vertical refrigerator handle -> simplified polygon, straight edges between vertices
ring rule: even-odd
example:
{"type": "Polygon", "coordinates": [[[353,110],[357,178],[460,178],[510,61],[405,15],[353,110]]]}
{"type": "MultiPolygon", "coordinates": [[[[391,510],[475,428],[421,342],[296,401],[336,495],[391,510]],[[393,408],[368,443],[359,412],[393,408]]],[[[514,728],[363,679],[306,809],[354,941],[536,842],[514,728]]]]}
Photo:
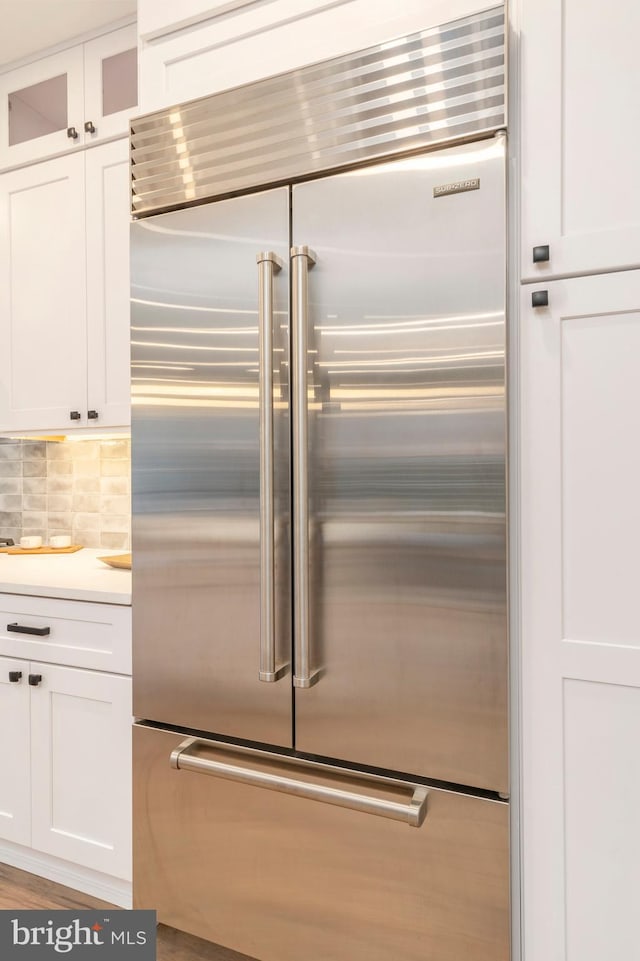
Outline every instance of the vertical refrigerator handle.
{"type": "Polygon", "coordinates": [[[293,685],[299,688],[308,688],[318,681],[319,673],[311,671],[309,628],[309,549],[308,486],[308,402],[307,391],[308,323],[308,271],[316,261],[315,253],[306,246],[293,246],[291,250],[292,276],[292,310],[293,464],[294,590],[294,666],[293,685]]]}
{"type": "Polygon", "coordinates": [[[259,680],[265,682],[275,682],[286,673],[287,666],[276,669],[274,571],[275,567],[273,465],[273,276],[283,266],[280,260],[271,250],[257,254],[256,259],[259,273],[258,312],[259,340],[259,412],[260,434],[260,651],[259,680]]]}

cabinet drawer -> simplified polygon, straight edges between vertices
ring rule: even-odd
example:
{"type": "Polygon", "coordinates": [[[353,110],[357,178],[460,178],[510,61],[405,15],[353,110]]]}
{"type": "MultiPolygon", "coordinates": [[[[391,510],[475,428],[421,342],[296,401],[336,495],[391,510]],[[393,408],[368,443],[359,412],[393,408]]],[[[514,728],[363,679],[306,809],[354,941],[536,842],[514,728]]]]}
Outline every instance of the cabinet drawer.
{"type": "Polygon", "coordinates": [[[15,657],[123,674],[131,674],[131,611],[129,607],[0,594],[0,654],[15,657]]]}

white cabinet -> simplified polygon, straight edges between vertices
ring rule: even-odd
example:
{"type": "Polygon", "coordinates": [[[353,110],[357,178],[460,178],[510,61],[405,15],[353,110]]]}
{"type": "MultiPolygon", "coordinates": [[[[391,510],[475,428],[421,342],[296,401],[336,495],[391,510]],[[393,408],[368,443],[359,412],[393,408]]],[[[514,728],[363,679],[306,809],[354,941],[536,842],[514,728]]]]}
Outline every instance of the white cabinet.
{"type": "Polygon", "coordinates": [[[34,849],[127,880],[131,878],[131,679],[125,677],[31,662],[30,675],[43,678],[37,686],[31,689],[31,733],[32,845],[34,849]]]}
{"type": "Polygon", "coordinates": [[[640,34],[640,5],[624,0],[601,3],[590,0],[522,0],[520,18],[521,86],[521,169],[522,277],[527,280],[640,266],[640,193],[637,170],[640,147],[640,99],[638,95],[637,39],[640,34]],[[533,246],[550,245],[549,262],[533,263],[533,246]]]}
{"type": "Polygon", "coordinates": [[[80,153],[0,175],[0,268],[2,275],[0,286],[0,355],[3,359],[0,375],[0,430],[44,429],[74,426],[69,413],[76,410],[86,415],[86,308],[84,158],[80,153]]]}
{"type": "Polygon", "coordinates": [[[637,400],[637,361],[640,354],[640,270],[548,282],[549,308],[531,308],[531,286],[523,286],[521,307],[522,671],[524,930],[526,961],[599,961],[603,958],[632,958],[637,952],[637,893],[640,889],[640,623],[637,612],[638,559],[637,546],[640,529],[640,406],[637,400]]]}
{"type": "Polygon", "coordinates": [[[0,376],[0,431],[31,430],[68,430],[74,427],[127,425],[129,418],[129,266],[128,141],[122,140],[0,175],[0,355],[4,359],[0,376]]]}
{"type": "Polygon", "coordinates": [[[94,40],[42,58],[32,63],[0,75],[0,168],[8,168],[66,152],[76,146],[128,133],[128,119],[137,106],[137,49],[136,28],[132,25],[106,34],[94,40]]]}
{"type": "Polygon", "coordinates": [[[190,0],[179,5],[165,1],[141,0],[138,9],[140,36],[140,112],[148,112],[356,50],[484,10],[488,5],[481,0],[363,0],[273,0],[269,3],[213,0],[190,0]],[[177,29],[203,19],[207,7],[209,18],[188,29],[177,29]]]}
{"type": "Polygon", "coordinates": [[[131,607],[119,605],[1,593],[0,598],[0,653],[25,660],[44,661],[64,665],[127,675],[131,675],[131,607]]]}
{"type": "Polygon", "coordinates": [[[0,837],[103,873],[131,880],[131,678],[0,657],[0,753],[3,775],[0,785],[0,837]]]}
{"type": "Polygon", "coordinates": [[[30,844],[30,814],[31,792],[30,757],[30,709],[29,688],[27,684],[28,662],[1,657],[0,662],[0,769],[2,773],[0,777],[0,837],[21,844],[30,844]]]}
{"type": "Polygon", "coordinates": [[[174,0],[139,0],[137,11],[139,34],[143,39],[153,39],[220,14],[227,14],[240,8],[256,4],[256,0],[182,0],[178,6],[174,0]]]}
{"type": "MultiPolygon", "coordinates": [[[[131,742],[132,699],[131,677],[95,669],[108,665],[117,671],[131,670],[131,613],[128,607],[0,594],[0,840],[22,846],[22,860],[12,862],[38,872],[38,858],[46,857],[126,882],[131,881],[131,742]],[[75,660],[80,666],[66,666],[75,660]]],[[[0,860],[4,860],[4,847],[0,842],[0,860]]]]}
{"type": "Polygon", "coordinates": [[[130,276],[129,253],[130,212],[129,191],[129,143],[128,139],[116,141],[85,152],[86,190],[86,274],[87,289],[86,310],[87,338],[87,411],[95,411],[99,416],[90,423],[99,426],[113,426],[128,425],[130,421],[130,276]]]}
{"type": "Polygon", "coordinates": [[[133,25],[106,34],[84,44],[84,73],[85,105],[83,127],[85,143],[129,133],[129,120],[136,111],[138,98],[137,28],[133,25]]]}
{"type": "Polygon", "coordinates": [[[7,167],[32,161],[40,157],[64,152],[82,140],[84,105],[83,82],[83,48],[79,46],[44,58],[0,76],[0,167],[7,167]],[[72,136],[74,129],[78,137],[72,136]]]}

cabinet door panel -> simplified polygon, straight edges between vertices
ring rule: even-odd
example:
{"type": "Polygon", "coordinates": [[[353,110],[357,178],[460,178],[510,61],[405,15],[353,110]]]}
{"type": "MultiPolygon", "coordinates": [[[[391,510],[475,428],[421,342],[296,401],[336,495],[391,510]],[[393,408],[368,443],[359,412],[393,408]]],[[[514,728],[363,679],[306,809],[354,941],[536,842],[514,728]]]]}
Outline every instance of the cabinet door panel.
{"type": "Polygon", "coordinates": [[[523,859],[525,957],[532,960],[599,961],[601,957],[630,958],[636,953],[637,931],[633,902],[639,881],[640,837],[636,826],[640,791],[640,763],[637,746],[640,720],[640,628],[637,615],[637,532],[640,528],[640,457],[636,441],[640,428],[636,367],[640,346],[640,271],[622,271],[606,275],[555,281],[548,285],[549,308],[531,309],[531,288],[524,287],[521,314],[521,350],[520,433],[522,633],[523,859]]]}
{"type": "Polygon", "coordinates": [[[129,278],[129,147],[127,138],[87,151],[86,156],[87,311],[88,408],[98,411],[97,426],[122,426],[130,423],[130,301],[129,278]]]}
{"type": "Polygon", "coordinates": [[[216,16],[231,13],[250,4],[254,0],[183,0],[178,7],[173,0],[141,0],[138,4],[138,23],[140,35],[147,41],[216,16]]]}
{"type": "Polygon", "coordinates": [[[76,410],[86,417],[86,291],[84,159],[80,153],[10,172],[0,177],[0,353],[3,361],[0,376],[0,430],[58,429],[81,425],[83,420],[70,420],[70,411],[76,410]]]}
{"type": "Polygon", "coordinates": [[[86,138],[91,141],[120,134],[128,134],[129,118],[138,112],[137,39],[135,24],[104,35],[84,44],[85,109],[84,122],[93,124],[94,132],[87,131],[86,138]]]}
{"type": "Polygon", "coordinates": [[[31,786],[30,781],[29,693],[27,678],[29,667],[27,662],[0,657],[0,768],[2,772],[0,779],[0,838],[28,846],[31,836],[30,809],[31,786]],[[10,672],[16,672],[22,675],[17,681],[10,681],[10,672]]]}
{"type": "Polygon", "coordinates": [[[152,111],[337,56],[397,37],[469,15],[484,8],[479,0],[404,0],[400,3],[391,3],[387,0],[280,0],[276,3],[255,3],[250,0],[191,0],[177,4],[168,0],[146,0],[138,6],[140,36],[145,40],[140,49],[141,112],[152,111]],[[201,19],[204,11],[207,19],[190,30],[182,28],[201,19]]]}
{"type": "Polygon", "coordinates": [[[33,848],[126,880],[131,878],[131,680],[127,678],[43,664],[31,663],[31,672],[42,675],[42,682],[31,690],[32,730],[33,848]]]}
{"type": "Polygon", "coordinates": [[[619,0],[604,5],[582,0],[523,0],[522,19],[522,275],[525,280],[537,280],[545,276],[606,271],[617,268],[640,266],[640,192],[637,188],[637,163],[640,123],[640,102],[632,78],[637,77],[637,38],[640,31],[640,6],[619,0]],[[532,247],[549,244],[550,261],[533,264],[532,247]],[[600,50],[610,52],[598,70],[593,67],[600,50]]]}
{"type": "Polygon", "coordinates": [[[56,154],[63,153],[83,142],[83,58],[82,47],[78,46],[44,58],[0,76],[0,167],[14,166],[56,154]],[[77,138],[68,137],[67,129],[75,126],[77,138]]]}

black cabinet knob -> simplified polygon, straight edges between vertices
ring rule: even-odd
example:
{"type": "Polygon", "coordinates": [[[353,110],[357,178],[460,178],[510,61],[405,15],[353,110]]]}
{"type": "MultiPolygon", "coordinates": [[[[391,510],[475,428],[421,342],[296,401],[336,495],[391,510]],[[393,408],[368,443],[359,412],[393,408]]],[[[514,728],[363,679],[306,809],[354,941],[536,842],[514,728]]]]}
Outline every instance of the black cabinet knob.
{"type": "Polygon", "coordinates": [[[28,674],[28,684],[31,686],[37,686],[41,683],[42,679],[42,675],[38,674],[28,674]]]}
{"type": "Polygon", "coordinates": [[[67,128],[67,137],[74,140],[78,138],[78,133],[75,127],[71,126],[67,128]]]}
{"type": "Polygon", "coordinates": [[[69,416],[72,421],[80,420],[81,418],[81,414],[79,411],[73,410],[75,411],[71,411],[69,416]]]}
{"type": "Polygon", "coordinates": [[[93,420],[98,419],[99,416],[98,411],[94,410],[90,410],[87,412],[87,416],[89,420],[93,420]]]}
{"type": "Polygon", "coordinates": [[[90,121],[85,121],[84,126],[84,132],[92,134],[96,133],[96,128],[93,123],[94,122],[90,121]]]}
{"type": "Polygon", "coordinates": [[[550,258],[550,250],[549,245],[542,245],[533,247],[533,263],[539,263],[548,262],[550,258]]]}
{"type": "Polygon", "coordinates": [[[20,681],[22,677],[22,671],[9,671],[9,681],[12,683],[16,683],[20,681]]]}
{"type": "Polygon", "coordinates": [[[548,291],[546,290],[532,292],[532,307],[536,308],[541,307],[548,307],[549,303],[548,291]]]}

